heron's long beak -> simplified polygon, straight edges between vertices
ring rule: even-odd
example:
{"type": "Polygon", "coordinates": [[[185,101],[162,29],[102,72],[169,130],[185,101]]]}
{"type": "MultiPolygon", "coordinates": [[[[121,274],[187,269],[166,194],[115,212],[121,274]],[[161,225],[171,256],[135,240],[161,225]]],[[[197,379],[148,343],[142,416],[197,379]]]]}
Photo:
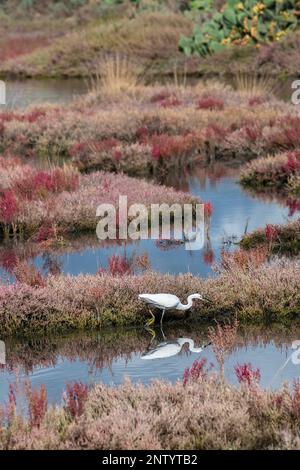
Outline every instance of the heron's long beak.
{"type": "Polygon", "coordinates": [[[212,303],[214,302],[210,299],[206,297],[202,296],[202,298],[205,302],[206,301],[210,303],[212,303]]]}

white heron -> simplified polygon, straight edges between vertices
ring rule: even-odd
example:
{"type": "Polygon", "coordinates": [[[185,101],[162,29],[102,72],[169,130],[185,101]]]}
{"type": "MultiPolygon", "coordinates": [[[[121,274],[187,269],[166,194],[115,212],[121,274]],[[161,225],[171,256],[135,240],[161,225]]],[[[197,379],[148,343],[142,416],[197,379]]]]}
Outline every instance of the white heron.
{"type": "MultiPolygon", "coordinates": [[[[180,300],[176,295],[163,293],[157,294],[140,294],[139,298],[148,304],[163,311],[162,312],[160,323],[162,326],[162,323],[165,311],[173,309],[185,311],[190,309],[192,307],[194,299],[197,299],[206,301],[211,302],[211,301],[200,294],[196,293],[188,296],[187,300],[187,304],[182,304],[180,300]]],[[[150,311],[152,317],[148,323],[149,326],[155,322],[155,318],[152,312],[150,311]]]]}
{"type": "Polygon", "coordinates": [[[185,344],[189,344],[189,349],[191,352],[198,353],[202,352],[204,348],[208,346],[210,343],[198,348],[194,346],[194,341],[190,338],[179,338],[174,341],[165,341],[159,344],[155,347],[150,349],[142,354],[141,359],[146,360],[165,358],[177,355],[185,344]]]}

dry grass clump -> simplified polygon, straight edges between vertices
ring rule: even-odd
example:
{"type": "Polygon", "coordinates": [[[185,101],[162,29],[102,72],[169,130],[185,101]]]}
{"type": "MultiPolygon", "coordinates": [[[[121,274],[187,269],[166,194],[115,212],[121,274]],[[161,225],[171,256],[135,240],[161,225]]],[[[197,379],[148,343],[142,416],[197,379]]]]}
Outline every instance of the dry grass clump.
{"type": "Polygon", "coordinates": [[[173,385],[167,382],[155,381],[150,386],[134,385],[127,379],[123,385],[113,388],[99,384],[90,390],[82,383],[68,384],[63,405],[58,407],[48,407],[45,387],[33,392],[28,384],[26,389],[29,411],[28,418],[18,416],[16,409],[16,392],[11,385],[8,405],[4,411],[0,431],[0,449],[92,449],[103,450],[154,449],[158,450],[181,449],[300,449],[299,423],[300,419],[300,385],[297,381],[291,390],[285,387],[277,391],[269,391],[261,389],[254,379],[259,376],[259,371],[253,370],[251,365],[236,365],[236,372],[241,382],[241,387],[234,386],[219,380],[217,375],[207,375],[205,368],[205,358],[199,365],[195,363],[192,378],[188,382],[179,381],[173,385]]]}
{"type": "MultiPolygon", "coordinates": [[[[216,278],[206,280],[186,274],[177,276],[159,274],[148,272],[139,276],[126,274],[116,276],[106,273],[95,275],[65,276],[61,275],[48,277],[41,286],[33,287],[24,283],[13,285],[0,285],[0,331],[2,335],[20,332],[60,330],[79,328],[98,328],[106,325],[143,324],[150,313],[138,299],[138,294],[144,292],[170,292],[184,299],[191,293],[200,292],[212,299],[212,304],[203,302],[195,304],[192,312],[195,318],[205,321],[226,316],[236,316],[241,320],[258,322],[275,320],[281,322],[299,315],[300,300],[299,285],[299,260],[290,261],[285,260],[254,266],[248,263],[244,264],[232,259],[216,278]]],[[[166,314],[166,320],[171,316],[182,317],[182,313],[175,312],[166,314]]]]}
{"type": "Polygon", "coordinates": [[[275,88],[275,83],[273,78],[268,75],[258,75],[257,73],[251,74],[241,71],[239,71],[234,77],[234,85],[236,90],[250,99],[257,98],[268,99],[274,94],[275,88]]]}
{"type": "MultiPolygon", "coordinates": [[[[135,74],[138,78],[137,83],[140,85],[136,87],[134,96],[126,94],[126,90],[119,98],[118,105],[123,105],[123,100],[128,107],[131,98],[131,107],[140,108],[144,113],[145,107],[154,109],[174,109],[178,108],[185,111],[188,107],[193,108],[197,107],[197,100],[203,98],[212,97],[223,100],[225,106],[241,105],[245,105],[249,102],[230,86],[221,81],[210,79],[202,79],[198,80],[192,85],[187,84],[185,78],[176,75],[176,68],[174,71],[174,78],[163,85],[158,83],[149,85],[145,84],[143,69],[140,64],[136,63],[126,56],[118,56],[123,58],[132,68],[136,69],[135,74]]],[[[106,103],[105,97],[101,96],[101,86],[97,87],[97,83],[93,91],[73,102],[72,109],[82,109],[83,106],[95,107],[100,105],[104,108],[106,103]]],[[[113,63],[116,59],[116,55],[107,56],[113,63]]],[[[101,68],[98,75],[101,76],[101,68]]]]}
{"type": "Polygon", "coordinates": [[[134,96],[136,89],[142,82],[143,69],[136,63],[132,61],[125,55],[116,54],[114,55],[109,55],[100,60],[97,71],[94,78],[91,81],[91,94],[99,94],[107,99],[119,99],[124,94],[134,96]]]}

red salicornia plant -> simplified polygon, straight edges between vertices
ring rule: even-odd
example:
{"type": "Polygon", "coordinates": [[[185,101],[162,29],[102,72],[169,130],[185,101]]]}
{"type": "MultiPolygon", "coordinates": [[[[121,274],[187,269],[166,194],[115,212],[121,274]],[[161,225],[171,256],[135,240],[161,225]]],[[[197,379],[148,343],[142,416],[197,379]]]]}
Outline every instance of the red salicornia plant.
{"type": "Polygon", "coordinates": [[[204,213],[205,217],[210,218],[212,214],[213,210],[213,207],[211,202],[209,201],[204,204],[204,213]]]}
{"type": "Polygon", "coordinates": [[[278,237],[278,233],[279,235],[278,229],[275,225],[267,224],[265,228],[265,233],[267,241],[272,242],[278,237]]]}
{"type": "Polygon", "coordinates": [[[289,217],[292,217],[295,213],[300,211],[300,202],[298,199],[294,199],[288,198],[286,201],[286,206],[288,207],[289,211],[289,217]]]}
{"type": "Polygon", "coordinates": [[[109,258],[108,263],[108,270],[113,276],[129,274],[131,271],[131,265],[129,261],[124,257],[116,255],[113,255],[109,258]]]}
{"type": "Polygon", "coordinates": [[[57,235],[57,231],[53,224],[50,223],[52,222],[45,222],[39,229],[35,237],[35,240],[39,243],[55,239],[57,235]]]}
{"type": "Polygon", "coordinates": [[[46,414],[48,407],[48,402],[46,389],[43,383],[38,390],[32,390],[31,386],[28,381],[25,385],[26,393],[28,402],[28,406],[29,422],[31,427],[40,427],[41,424],[46,414]]]}
{"type": "Polygon", "coordinates": [[[65,399],[67,409],[70,413],[73,418],[79,416],[83,413],[84,405],[88,397],[88,386],[80,382],[76,382],[71,384],[67,384],[66,394],[65,399]]]}
{"type": "Polygon", "coordinates": [[[195,360],[190,368],[186,368],[183,375],[183,381],[184,385],[185,385],[190,382],[194,382],[200,380],[204,380],[208,377],[208,373],[212,367],[212,364],[207,368],[206,369],[207,361],[204,357],[200,360],[195,360]]]}
{"type": "Polygon", "coordinates": [[[14,232],[16,231],[15,219],[18,214],[19,210],[17,198],[15,196],[12,190],[5,190],[0,196],[0,220],[2,220],[4,225],[4,231],[7,237],[9,232],[9,228],[12,227],[14,232]]]}
{"type": "Polygon", "coordinates": [[[210,228],[211,218],[213,211],[213,207],[211,202],[209,201],[205,203],[204,204],[204,214],[206,225],[206,231],[208,232],[210,228]]]}
{"type": "Polygon", "coordinates": [[[240,384],[244,383],[250,386],[253,382],[257,383],[259,382],[261,377],[259,368],[255,369],[254,370],[251,364],[252,363],[247,363],[243,364],[237,364],[235,367],[235,372],[238,380],[240,384]]]}
{"type": "Polygon", "coordinates": [[[205,97],[198,100],[196,108],[198,109],[207,110],[222,110],[224,107],[224,102],[223,100],[212,97],[205,97]]]}
{"type": "Polygon", "coordinates": [[[9,423],[13,420],[16,414],[16,396],[15,387],[13,383],[9,384],[8,402],[7,404],[6,411],[7,419],[9,423]]]}
{"type": "Polygon", "coordinates": [[[203,253],[203,260],[205,264],[209,266],[213,265],[213,264],[215,260],[215,256],[213,251],[211,247],[209,246],[207,247],[206,247],[203,253]]]}

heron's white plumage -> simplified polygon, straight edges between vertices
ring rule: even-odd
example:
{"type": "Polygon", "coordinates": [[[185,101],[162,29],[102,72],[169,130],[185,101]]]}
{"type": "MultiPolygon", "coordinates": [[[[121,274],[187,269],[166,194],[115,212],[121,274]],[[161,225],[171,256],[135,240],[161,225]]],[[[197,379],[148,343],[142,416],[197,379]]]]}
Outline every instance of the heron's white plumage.
{"type": "MultiPolygon", "coordinates": [[[[193,294],[188,296],[187,300],[188,300],[187,304],[182,304],[180,300],[176,295],[163,293],[155,294],[151,294],[145,293],[147,294],[140,294],[139,298],[148,304],[163,311],[160,322],[162,324],[163,319],[165,310],[174,309],[183,311],[188,310],[192,307],[194,299],[204,300],[203,296],[199,294],[193,294]]],[[[152,323],[154,319],[153,313],[151,321],[152,323]]]]}
{"type": "Polygon", "coordinates": [[[159,294],[141,294],[140,293],[139,298],[143,300],[147,303],[157,307],[160,308],[164,308],[169,309],[176,308],[180,302],[180,300],[177,296],[170,294],[161,293],[159,294]]]}

